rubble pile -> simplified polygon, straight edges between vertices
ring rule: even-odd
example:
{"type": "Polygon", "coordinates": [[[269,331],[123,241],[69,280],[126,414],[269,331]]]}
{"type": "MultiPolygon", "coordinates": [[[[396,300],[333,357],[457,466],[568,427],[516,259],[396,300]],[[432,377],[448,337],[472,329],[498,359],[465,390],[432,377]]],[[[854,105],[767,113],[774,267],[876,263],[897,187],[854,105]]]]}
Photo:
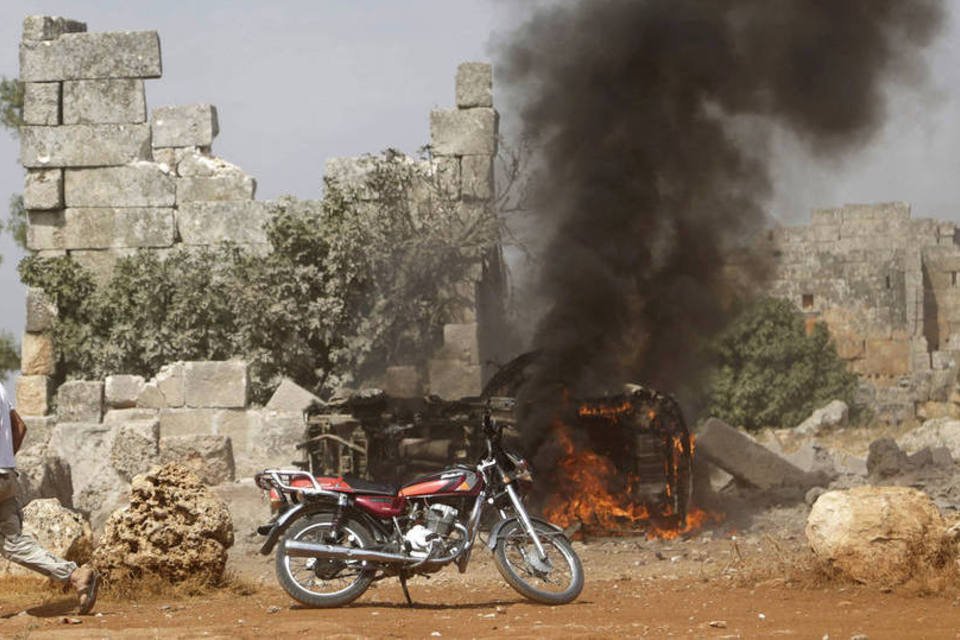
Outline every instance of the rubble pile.
{"type": "Polygon", "coordinates": [[[171,583],[179,583],[189,579],[209,584],[218,583],[222,579],[227,559],[227,549],[233,545],[233,525],[226,504],[213,493],[189,470],[173,462],[134,478],[131,488],[131,502],[128,508],[118,510],[107,521],[104,534],[94,555],[94,563],[107,580],[113,581],[155,575],[171,583]]]}

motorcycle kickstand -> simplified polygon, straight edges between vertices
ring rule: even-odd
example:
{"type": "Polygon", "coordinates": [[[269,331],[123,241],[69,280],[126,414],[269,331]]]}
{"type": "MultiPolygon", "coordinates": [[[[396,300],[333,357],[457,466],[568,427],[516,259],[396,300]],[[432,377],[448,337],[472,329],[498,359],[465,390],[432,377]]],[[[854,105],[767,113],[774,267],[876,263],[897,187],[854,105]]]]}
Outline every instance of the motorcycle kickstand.
{"type": "Polygon", "coordinates": [[[399,574],[399,578],[403,593],[407,602],[407,605],[411,607],[415,605],[414,604],[410,595],[407,584],[407,577],[406,573],[401,571],[399,574]]]}

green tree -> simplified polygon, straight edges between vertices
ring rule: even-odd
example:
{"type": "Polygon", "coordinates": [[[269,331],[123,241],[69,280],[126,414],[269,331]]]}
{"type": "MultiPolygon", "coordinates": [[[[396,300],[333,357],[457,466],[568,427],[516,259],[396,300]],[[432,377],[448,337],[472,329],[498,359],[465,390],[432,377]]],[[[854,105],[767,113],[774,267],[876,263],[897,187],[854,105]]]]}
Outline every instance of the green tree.
{"type": "Polygon", "coordinates": [[[819,322],[808,335],[802,314],[788,301],[775,298],[764,298],[752,304],[715,340],[714,349],[719,364],[711,384],[710,413],[730,423],[753,429],[769,426],[794,427],[814,410],[836,398],[851,403],[857,380],[838,357],[826,326],[819,322]]]}
{"type": "Polygon", "coordinates": [[[262,401],[284,375],[322,394],[364,378],[392,361],[417,362],[439,342],[443,322],[448,322],[463,302],[458,296],[458,285],[475,274],[485,250],[499,237],[496,219],[487,208],[466,208],[445,197],[440,181],[426,166],[391,152],[370,159],[366,180],[359,188],[346,188],[328,182],[323,201],[310,203],[284,197],[275,203],[266,231],[271,251],[259,255],[230,246],[176,249],[161,259],[156,252],[144,251],[118,261],[108,285],[95,288],[89,274],[68,257],[45,259],[29,256],[19,266],[22,281],[45,290],[60,311],[53,335],[59,351],[58,377],[101,377],[113,373],[138,373],[149,377],[168,361],[241,357],[250,362],[254,396],[262,401]]]}

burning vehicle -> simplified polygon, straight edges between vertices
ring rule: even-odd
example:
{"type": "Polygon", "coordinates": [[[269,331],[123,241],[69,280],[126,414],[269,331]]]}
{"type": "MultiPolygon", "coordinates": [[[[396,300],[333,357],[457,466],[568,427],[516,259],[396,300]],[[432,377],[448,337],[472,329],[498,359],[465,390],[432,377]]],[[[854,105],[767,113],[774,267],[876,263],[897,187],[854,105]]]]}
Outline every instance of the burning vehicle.
{"type": "Polygon", "coordinates": [[[373,389],[333,398],[308,410],[306,440],[298,446],[304,457],[297,464],[314,475],[344,475],[392,483],[414,474],[439,470],[452,463],[476,461],[482,454],[483,439],[476,426],[486,408],[505,429],[504,437],[511,446],[545,465],[536,471],[544,481],[533,494],[534,508],[572,533],[618,535],[643,533],[651,537],[676,537],[699,522],[702,513],[691,510],[693,440],[675,399],[644,386],[628,383],[620,393],[592,399],[565,398],[556,409],[550,430],[536,441],[529,440],[517,418],[517,394],[528,366],[535,360],[536,353],[519,356],[493,376],[479,397],[448,401],[434,397],[395,398],[373,389]]]}

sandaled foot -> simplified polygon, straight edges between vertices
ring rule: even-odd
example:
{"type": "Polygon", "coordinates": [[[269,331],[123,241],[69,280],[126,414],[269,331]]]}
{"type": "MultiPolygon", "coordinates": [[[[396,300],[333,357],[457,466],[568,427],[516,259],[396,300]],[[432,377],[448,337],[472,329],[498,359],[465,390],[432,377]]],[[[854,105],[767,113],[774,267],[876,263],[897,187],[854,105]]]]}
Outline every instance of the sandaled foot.
{"type": "Polygon", "coordinates": [[[95,604],[97,596],[99,578],[95,570],[87,564],[75,570],[70,577],[70,581],[79,596],[79,604],[78,613],[82,615],[88,614],[93,608],[95,604]]]}

